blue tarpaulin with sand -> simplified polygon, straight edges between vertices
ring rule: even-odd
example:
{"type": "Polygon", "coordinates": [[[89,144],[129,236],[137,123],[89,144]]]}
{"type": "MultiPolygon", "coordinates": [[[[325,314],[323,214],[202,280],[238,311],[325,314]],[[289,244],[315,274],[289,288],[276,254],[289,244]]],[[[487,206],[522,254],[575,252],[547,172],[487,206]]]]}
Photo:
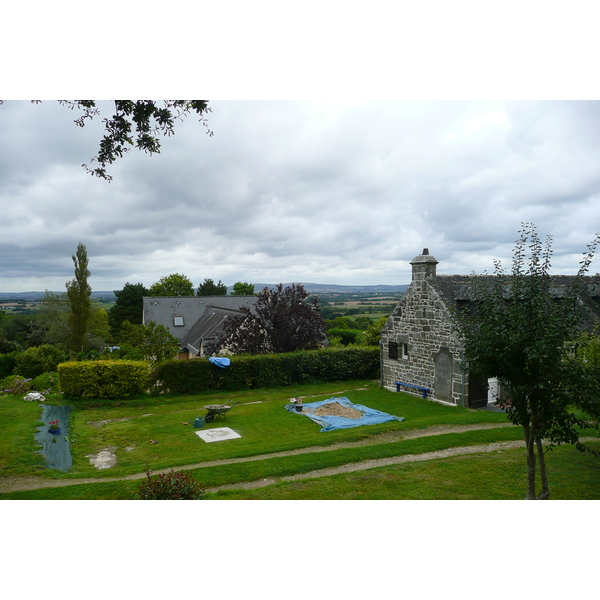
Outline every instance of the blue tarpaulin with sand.
{"type": "Polygon", "coordinates": [[[362,405],[352,403],[347,397],[338,397],[302,405],[302,410],[298,412],[295,403],[286,404],[284,409],[307,417],[322,426],[321,432],[367,425],[379,424],[394,421],[404,421],[403,417],[394,416],[362,405]]]}

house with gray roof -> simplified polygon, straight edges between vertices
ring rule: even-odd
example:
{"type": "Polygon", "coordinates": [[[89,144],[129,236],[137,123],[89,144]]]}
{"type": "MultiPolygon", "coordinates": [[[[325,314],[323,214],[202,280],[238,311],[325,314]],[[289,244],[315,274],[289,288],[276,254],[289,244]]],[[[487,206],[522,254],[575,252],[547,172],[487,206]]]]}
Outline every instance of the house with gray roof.
{"type": "MultiPolygon", "coordinates": [[[[400,389],[450,403],[475,408],[485,406],[488,401],[488,381],[481,381],[461,370],[461,345],[450,317],[452,310],[468,307],[474,298],[471,275],[437,275],[438,261],[425,250],[412,260],[412,282],[381,330],[381,371],[382,385],[391,390],[400,389]]],[[[587,309],[584,329],[592,330],[600,321],[600,277],[586,277],[585,296],[578,298],[587,309]]],[[[564,296],[573,281],[573,276],[552,276],[551,281],[551,292],[557,300],[564,296]]]]}
{"type": "Polygon", "coordinates": [[[229,318],[242,314],[241,308],[248,308],[252,311],[258,296],[247,296],[161,297],[143,297],[143,324],[154,322],[165,327],[180,343],[180,359],[208,356],[223,339],[225,323],[229,318]]]}

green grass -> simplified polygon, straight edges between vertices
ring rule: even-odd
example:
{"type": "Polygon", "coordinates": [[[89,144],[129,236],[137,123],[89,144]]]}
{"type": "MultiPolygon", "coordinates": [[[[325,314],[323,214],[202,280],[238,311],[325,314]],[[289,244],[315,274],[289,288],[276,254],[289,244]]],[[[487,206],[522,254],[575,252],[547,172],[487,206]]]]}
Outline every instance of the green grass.
{"type": "MultiPolygon", "coordinates": [[[[76,404],[71,416],[69,435],[74,463],[71,472],[66,474],[47,469],[33,439],[42,409],[40,405],[11,397],[0,397],[0,418],[4,424],[4,434],[0,439],[0,476],[36,476],[51,479],[111,478],[145,472],[147,464],[154,470],[179,467],[213,460],[241,458],[322,446],[324,451],[190,470],[205,488],[272,477],[278,477],[365,460],[433,451],[451,447],[522,438],[521,428],[513,427],[441,435],[367,446],[325,451],[331,444],[358,442],[379,433],[426,428],[438,425],[457,425],[481,423],[508,423],[505,414],[447,406],[406,394],[390,392],[371,382],[351,381],[248,391],[225,394],[208,393],[191,396],[166,396],[133,398],[117,403],[104,402],[76,404]],[[342,395],[348,396],[351,401],[402,417],[405,421],[322,433],[319,426],[308,419],[283,408],[291,396],[305,395],[305,403],[342,395]],[[224,421],[207,424],[206,428],[229,426],[240,434],[242,438],[209,444],[201,441],[187,421],[205,413],[202,405],[241,401],[231,410],[224,421]],[[89,461],[88,456],[106,448],[112,448],[117,457],[117,464],[114,468],[98,471],[89,461]]],[[[95,498],[100,499],[131,498],[140,481],[120,481],[88,484],[1,495],[0,498],[95,498]]],[[[522,474],[518,479],[521,486],[525,478],[522,474]]],[[[257,489],[256,494],[268,493],[257,489]]]]}
{"type": "MultiPolygon", "coordinates": [[[[74,463],[69,474],[53,472],[47,475],[57,478],[120,476],[144,471],[147,462],[154,470],[220,459],[242,457],[319,445],[327,446],[335,443],[357,441],[385,431],[423,428],[438,424],[460,424],[482,422],[506,422],[503,414],[446,406],[404,394],[390,392],[368,382],[346,382],[288,388],[267,389],[233,393],[133,399],[114,406],[106,402],[97,406],[76,407],[72,413],[69,433],[74,463]],[[321,433],[319,426],[308,419],[282,409],[289,398],[296,395],[319,395],[306,401],[324,399],[340,391],[364,386],[364,390],[343,392],[354,402],[406,418],[400,422],[321,433]],[[241,439],[209,444],[200,441],[187,421],[206,412],[201,406],[226,401],[250,403],[236,406],[226,415],[226,420],[208,424],[206,428],[227,426],[241,434],[241,439]],[[85,455],[95,454],[106,448],[113,448],[118,463],[113,469],[98,471],[85,455]]],[[[21,461],[11,461],[3,467],[3,474],[31,474],[21,461]]],[[[30,435],[33,422],[25,433],[15,421],[7,435],[19,430],[21,443],[30,435]]],[[[18,406],[25,404],[19,399],[14,399],[2,407],[9,409],[8,404],[18,406]]],[[[29,442],[30,454],[35,452],[32,438],[29,442]]]]}
{"type": "MultiPolygon", "coordinates": [[[[383,467],[366,471],[302,481],[276,484],[262,489],[248,490],[223,491],[210,495],[208,499],[228,500],[251,499],[276,500],[344,500],[353,499],[376,500],[519,500],[524,498],[526,466],[525,450],[508,451],[456,457],[424,462],[383,467]]],[[[589,454],[582,454],[570,446],[553,449],[547,457],[552,498],[564,500],[596,500],[600,498],[600,461],[589,454]]],[[[599,451],[600,444],[592,444],[599,451]]]]}
{"type": "MultiPolygon", "coordinates": [[[[501,452],[486,453],[391,466],[308,480],[277,484],[254,490],[226,490],[207,495],[206,500],[345,500],[354,499],[377,500],[523,500],[526,465],[524,449],[501,452]]],[[[582,454],[569,445],[552,450],[547,457],[550,476],[551,498],[559,500],[597,500],[600,496],[600,461],[589,454],[582,454]]],[[[51,499],[56,500],[133,499],[139,485],[139,480],[78,485],[65,488],[49,488],[1,495],[1,499],[51,499]]],[[[205,485],[201,472],[191,471],[205,485]]],[[[600,451],[600,443],[593,443],[592,447],[600,451]]],[[[265,477],[273,474],[265,470],[265,477]]]]}

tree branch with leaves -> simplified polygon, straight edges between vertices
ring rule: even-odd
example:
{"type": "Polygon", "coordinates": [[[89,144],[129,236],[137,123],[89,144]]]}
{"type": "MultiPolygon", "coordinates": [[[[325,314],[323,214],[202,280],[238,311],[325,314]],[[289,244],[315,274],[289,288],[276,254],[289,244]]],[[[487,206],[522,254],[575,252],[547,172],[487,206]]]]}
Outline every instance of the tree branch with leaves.
{"type": "MultiPolygon", "coordinates": [[[[94,169],[83,162],[82,166],[88,173],[111,182],[113,177],[107,173],[107,167],[135,147],[151,155],[160,153],[160,138],[174,135],[176,121],[181,121],[189,115],[195,113],[206,130],[207,134],[212,137],[214,133],[210,130],[206,116],[211,110],[206,100],[165,100],[161,103],[151,100],[114,100],[114,115],[103,119],[105,134],[99,144],[99,153],[89,161],[98,164],[94,169]]],[[[95,100],[59,100],[60,104],[81,113],[74,121],[77,126],[84,127],[86,123],[100,116],[100,111],[95,100]]],[[[39,99],[31,102],[40,103],[39,99]]]]}

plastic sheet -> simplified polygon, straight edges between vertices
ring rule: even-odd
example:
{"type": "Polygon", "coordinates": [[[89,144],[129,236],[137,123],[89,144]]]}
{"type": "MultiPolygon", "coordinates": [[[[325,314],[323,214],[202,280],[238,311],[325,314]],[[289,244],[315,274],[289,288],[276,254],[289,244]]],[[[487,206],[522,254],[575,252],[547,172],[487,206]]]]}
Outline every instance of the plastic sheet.
{"type": "Polygon", "coordinates": [[[403,417],[394,416],[359,404],[354,404],[346,397],[339,397],[311,403],[304,404],[302,408],[302,412],[296,412],[295,405],[290,403],[284,406],[285,409],[296,414],[304,415],[322,426],[321,432],[354,427],[377,424],[393,421],[404,421],[403,417]],[[344,407],[350,408],[360,412],[363,415],[357,419],[331,415],[315,415],[314,411],[329,403],[337,403],[344,407]]]}
{"type": "Polygon", "coordinates": [[[56,469],[64,472],[68,472],[72,466],[73,461],[70,449],[70,442],[68,437],[69,429],[69,416],[72,410],[72,406],[58,406],[44,405],[41,420],[46,424],[38,428],[38,432],[33,437],[43,449],[39,451],[45,456],[46,464],[49,468],[56,469]],[[61,430],[61,434],[53,434],[49,432],[49,421],[59,421],[59,426],[61,430]]]}

